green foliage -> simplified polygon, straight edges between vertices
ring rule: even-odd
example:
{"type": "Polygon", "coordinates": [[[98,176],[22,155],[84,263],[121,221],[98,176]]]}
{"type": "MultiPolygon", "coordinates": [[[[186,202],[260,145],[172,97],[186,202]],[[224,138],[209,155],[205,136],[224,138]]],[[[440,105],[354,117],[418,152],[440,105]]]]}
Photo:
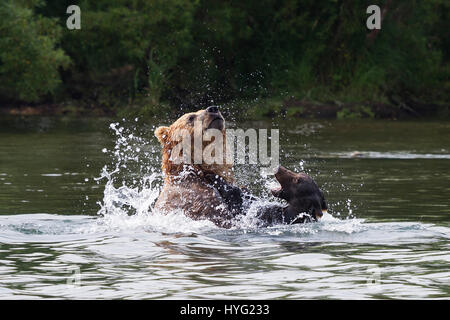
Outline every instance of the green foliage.
{"type": "Polygon", "coordinates": [[[337,119],[352,119],[369,118],[373,118],[376,116],[375,115],[370,108],[371,107],[365,106],[359,106],[352,108],[352,109],[344,107],[343,109],[337,112],[337,119]]]}
{"type": "MultiPolygon", "coordinates": [[[[300,100],[350,102],[367,106],[371,103],[389,103],[391,96],[426,101],[449,102],[449,3],[444,0],[382,0],[377,4],[387,11],[378,34],[366,29],[366,8],[372,1],[330,0],[326,1],[306,0],[116,0],[78,0],[82,14],[80,31],[65,29],[66,9],[73,1],[67,0],[46,0],[40,5],[34,0],[8,1],[0,6],[0,96],[27,101],[35,101],[54,91],[63,76],[60,99],[68,97],[82,100],[109,109],[117,109],[121,105],[133,105],[155,115],[157,108],[165,109],[168,104],[191,107],[212,103],[271,98],[279,101],[292,96],[300,100]],[[73,63],[67,71],[60,70],[69,63],[68,55],[73,63]]],[[[374,115],[365,107],[358,110],[342,110],[338,117],[374,115]]],[[[302,105],[286,110],[289,116],[303,113],[302,105]]],[[[265,115],[281,108],[282,103],[272,106],[269,102],[265,115]]]]}
{"type": "Polygon", "coordinates": [[[31,102],[36,101],[45,94],[52,93],[61,82],[58,69],[69,65],[70,60],[63,50],[56,47],[61,35],[61,28],[57,25],[56,20],[33,14],[33,7],[40,3],[36,1],[1,1],[0,6],[0,96],[12,100],[19,100],[31,102]]]}
{"type": "Polygon", "coordinates": [[[79,3],[82,13],[81,31],[67,31],[63,40],[63,47],[75,62],[70,74],[67,78],[67,86],[78,96],[85,100],[91,100],[94,105],[98,102],[98,97],[104,97],[102,104],[106,108],[115,108],[122,103],[132,103],[138,97],[140,101],[147,100],[153,107],[157,106],[163,93],[170,89],[169,81],[171,69],[176,67],[181,55],[191,47],[192,43],[191,28],[196,1],[179,0],[159,0],[147,1],[143,0],[93,1],[86,0],[79,3]],[[151,99],[143,99],[142,95],[149,95],[151,99]]]}
{"type": "Polygon", "coordinates": [[[156,60],[155,55],[155,51],[152,47],[148,61],[148,95],[150,96],[151,102],[154,105],[159,103],[164,86],[167,82],[168,78],[168,71],[169,67],[166,63],[167,60],[163,58],[160,58],[160,62],[154,61],[156,60]]]}

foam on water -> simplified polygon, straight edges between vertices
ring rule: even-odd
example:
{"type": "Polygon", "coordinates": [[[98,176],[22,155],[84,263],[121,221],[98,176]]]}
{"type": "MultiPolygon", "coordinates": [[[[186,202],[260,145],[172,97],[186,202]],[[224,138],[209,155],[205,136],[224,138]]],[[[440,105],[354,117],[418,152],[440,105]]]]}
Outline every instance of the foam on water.
{"type": "Polygon", "coordinates": [[[279,241],[301,243],[345,243],[395,245],[411,243],[419,243],[423,244],[443,240],[450,241],[450,228],[438,225],[415,222],[399,222],[371,223],[364,220],[355,218],[347,219],[338,219],[327,214],[317,223],[289,225],[277,225],[269,227],[259,228],[245,219],[236,227],[228,230],[219,228],[209,221],[193,221],[180,212],[176,212],[165,215],[154,212],[152,214],[126,215],[108,215],[104,217],[71,216],[65,217],[60,215],[44,214],[33,214],[0,216],[0,242],[5,244],[22,243],[60,243],[84,240],[113,238],[124,239],[122,244],[127,247],[130,236],[141,241],[148,239],[158,240],[151,235],[157,236],[160,240],[170,235],[180,235],[189,238],[193,235],[200,236],[203,242],[219,240],[227,245],[249,241],[253,243],[270,243],[274,241],[279,241]]]}
{"type": "Polygon", "coordinates": [[[418,153],[407,151],[392,151],[388,152],[366,151],[355,151],[351,152],[338,152],[330,153],[323,156],[326,157],[351,158],[355,158],[382,159],[450,159],[450,154],[432,153],[418,153]]]}

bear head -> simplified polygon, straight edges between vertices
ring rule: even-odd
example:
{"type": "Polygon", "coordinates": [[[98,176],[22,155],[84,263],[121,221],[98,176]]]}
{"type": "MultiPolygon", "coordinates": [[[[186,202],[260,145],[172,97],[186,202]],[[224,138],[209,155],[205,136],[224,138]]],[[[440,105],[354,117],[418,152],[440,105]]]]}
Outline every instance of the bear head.
{"type": "Polygon", "coordinates": [[[232,167],[232,163],[227,163],[226,154],[226,140],[225,121],[217,106],[210,106],[208,108],[185,114],[182,116],[171,125],[158,127],[155,131],[155,135],[163,147],[162,168],[166,182],[171,182],[176,178],[183,176],[183,173],[192,172],[200,176],[213,173],[222,177],[229,182],[233,181],[232,167]],[[207,150],[214,159],[214,161],[208,160],[203,156],[207,150]],[[220,149],[221,152],[215,152],[220,149]]]}
{"type": "Polygon", "coordinates": [[[275,177],[279,183],[281,187],[271,190],[272,194],[276,197],[286,200],[289,204],[287,212],[288,219],[293,219],[301,213],[306,213],[310,215],[311,219],[316,221],[322,217],[323,213],[327,211],[327,205],[323,193],[311,177],[304,173],[295,173],[281,166],[279,166],[275,173],[275,177]]]}

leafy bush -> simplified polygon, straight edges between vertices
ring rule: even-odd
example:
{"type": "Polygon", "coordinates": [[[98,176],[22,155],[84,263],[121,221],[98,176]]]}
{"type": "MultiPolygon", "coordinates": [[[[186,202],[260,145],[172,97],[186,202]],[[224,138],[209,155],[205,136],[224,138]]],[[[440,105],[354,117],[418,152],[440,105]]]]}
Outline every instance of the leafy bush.
{"type": "Polygon", "coordinates": [[[7,0],[0,3],[0,96],[12,100],[20,100],[30,102],[38,101],[43,95],[54,92],[61,81],[58,69],[69,65],[70,60],[63,50],[56,47],[61,36],[61,30],[55,19],[48,18],[34,14],[32,8],[40,3],[36,1],[30,1],[29,7],[18,1],[7,0]]]}
{"type": "Polygon", "coordinates": [[[444,0],[413,1],[409,0],[384,0],[378,4],[386,11],[381,30],[376,34],[366,28],[366,8],[372,1],[330,0],[326,1],[306,0],[116,0],[78,0],[82,12],[81,30],[70,31],[65,28],[66,8],[73,0],[45,0],[40,7],[35,0],[7,1],[0,6],[0,97],[8,97],[26,101],[36,101],[53,92],[60,82],[60,74],[64,80],[60,99],[75,98],[108,108],[145,102],[148,110],[167,104],[192,108],[205,104],[273,97],[281,101],[285,97],[322,101],[358,102],[364,105],[371,102],[389,102],[392,95],[428,101],[448,101],[449,83],[449,45],[448,26],[450,3],[444,0]],[[60,68],[68,66],[69,56],[73,64],[65,71],[60,68]]]}

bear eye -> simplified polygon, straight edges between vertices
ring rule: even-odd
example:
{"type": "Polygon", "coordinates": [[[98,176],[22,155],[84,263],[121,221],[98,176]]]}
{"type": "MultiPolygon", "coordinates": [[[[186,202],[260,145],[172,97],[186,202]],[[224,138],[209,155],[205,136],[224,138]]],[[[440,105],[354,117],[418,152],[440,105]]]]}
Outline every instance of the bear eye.
{"type": "Polygon", "coordinates": [[[188,120],[191,122],[193,122],[195,118],[195,115],[190,115],[192,116],[189,116],[188,120]]]}

